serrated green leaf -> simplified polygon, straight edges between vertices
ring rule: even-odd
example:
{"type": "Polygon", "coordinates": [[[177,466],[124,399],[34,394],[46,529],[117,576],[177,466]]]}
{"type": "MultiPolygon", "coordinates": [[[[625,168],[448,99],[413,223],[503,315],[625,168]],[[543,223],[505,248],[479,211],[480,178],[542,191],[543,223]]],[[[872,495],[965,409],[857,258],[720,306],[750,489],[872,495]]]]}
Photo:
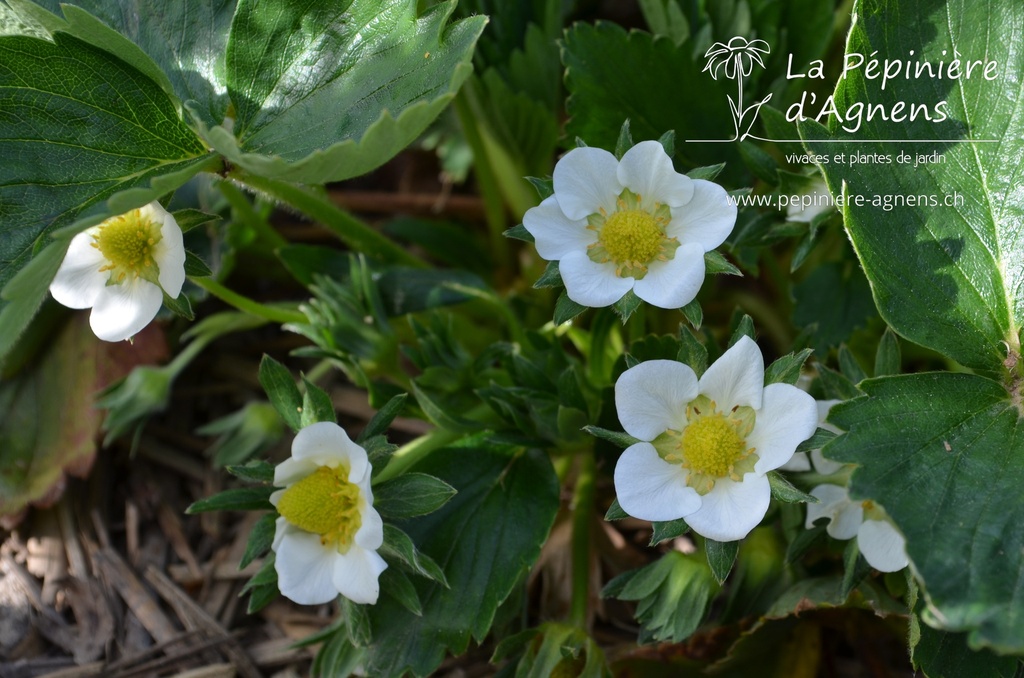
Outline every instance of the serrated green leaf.
{"type": "Polygon", "coordinates": [[[333,404],[329,395],[303,376],[302,381],[305,388],[302,398],[302,408],[300,420],[301,429],[313,424],[322,422],[337,423],[336,415],[333,404]]]}
{"type": "Polygon", "coordinates": [[[407,393],[402,393],[393,397],[382,407],[378,411],[370,420],[364,428],[357,439],[357,442],[361,443],[365,440],[386,433],[391,424],[394,420],[401,412],[408,397],[407,393]]]}
{"type": "Polygon", "coordinates": [[[967,634],[942,632],[922,623],[920,627],[920,638],[912,649],[912,661],[915,667],[920,670],[929,678],[977,678],[981,676],[988,678],[1014,678],[1019,675],[1019,658],[1011,656],[1000,656],[988,650],[974,651],[967,644],[967,634]]]}
{"type": "Polygon", "coordinates": [[[790,353],[775,360],[765,371],[764,384],[781,383],[795,385],[800,377],[802,367],[806,361],[813,353],[813,349],[804,349],[798,353],[790,353]]]}
{"type": "Polygon", "coordinates": [[[694,327],[692,328],[699,330],[703,321],[703,312],[701,304],[695,299],[680,309],[680,310],[689,323],[694,327]]]}
{"type": "Polygon", "coordinates": [[[583,430],[597,438],[607,441],[623,449],[640,442],[640,440],[626,433],[608,430],[596,426],[588,425],[583,430]]]}
{"type": "Polygon", "coordinates": [[[406,574],[397,568],[387,568],[380,576],[380,591],[395,600],[411,613],[417,616],[422,616],[422,605],[417,592],[412,582],[406,574]]]}
{"type": "Polygon", "coordinates": [[[865,325],[868,319],[875,316],[876,312],[870,296],[870,288],[860,269],[852,262],[830,262],[817,267],[801,282],[794,285],[793,294],[795,300],[793,322],[797,327],[805,327],[814,324],[814,349],[820,355],[826,355],[829,349],[849,339],[854,330],[865,325]]]}
{"type": "Polygon", "coordinates": [[[621,520],[630,517],[620,506],[617,499],[613,499],[612,503],[603,518],[608,521],[612,521],[621,520]]]}
{"type": "Polygon", "coordinates": [[[221,217],[217,215],[204,212],[196,209],[188,208],[174,211],[172,215],[182,232],[186,233],[200,226],[221,221],[221,217]]]}
{"type": "Polygon", "coordinates": [[[215,495],[196,501],[186,509],[186,513],[191,514],[214,511],[238,511],[261,510],[272,510],[273,506],[269,503],[269,497],[277,489],[272,487],[245,487],[225,490],[215,495]]]}
{"type": "Polygon", "coordinates": [[[861,394],[857,386],[843,374],[818,363],[817,367],[818,377],[822,385],[828,399],[848,400],[856,397],[861,394]]]}
{"type": "Polygon", "coordinates": [[[238,568],[243,569],[250,564],[253,560],[262,556],[270,550],[275,534],[276,513],[270,513],[260,518],[253,526],[248,538],[245,551],[239,563],[238,568]]]}
{"type": "Polygon", "coordinates": [[[640,307],[641,301],[639,297],[630,289],[627,293],[612,305],[613,310],[619,317],[622,323],[625,324],[636,310],[640,307]]]}
{"type": "MultiPolygon", "coordinates": [[[[890,110],[901,101],[943,107],[943,120],[892,121],[878,117],[865,121],[854,137],[858,140],[941,140],[931,144],[912,144],[914,155],[938,152],[942,162],[878,164],[863,168],[834,163],[823,167],[832,194],[841,194],[844,181],[848,193],[891,196],[896,185],[901,196],[935,196],[907,207],[879,200],[845,206],[844,222],[872,287],[873,295],[884,319],[903,336],[973,368],[999,370],[1006,355],[1003,342],[1019,347],[1018,333],[1024,319],[1024,237],[1019,225],[1024,214],[1024,198],[1018,190],[1024,117],[1021,90],[1010,75],[1021,63],[1012,41],[1024,28],[1024,4],[1008,3],[989,13],[964,0],[914,0],[900,4],[899,20],[863,1],[853,9],[859,15],[848,38],[847,50],[864,54],[893,45],[923,64],[953,53],[998,64],[994,78],[910,79],[883,90],[860,71],[839,81],[835,95],[840,113],[857,100],[890,110]],[[992,140],[997,143],[971,143],[976,140],[992,140]]],[[[814,123],[801,124],[801,133],[813,152],[894,153],[900,144],[865,143],[843,144],[850,136],[835,123],[831,132],[814,123]]]]}
{"type": "Polygon", "coordinates": [[[548,262],[544,272],[533,285],[535,289],[559,287],[564,286],[559,270],[559,263],[556,259],[548,262]]]}
{"type": "Polygon", "coordinates": [[[432,558],[420,552],[412,540],[404,531],[390,524],[384,524],[384,544],[380,550],[381,556],[391,560],[395,560],[409,571],[437,582],[441,585],[447,587],[447,580],[443,571],[432,558]]]}
{"type": "MultiPolygon", "coordinates": [[[[208,125],[220,124],[224,120],[228,105],[224,75],[224,59],[231,20],[235,10],[235,0],[192,0],[188,2],[168,4],[158,0],[124,0],[114,4],[100,0],[76,0],[75,4],[99,19],[138,46],[155,62],[179,99],[187,104],[189,112],[208,125]]],[[[74,32],[81,36],[84,27],[74,8],[68,7],[63,11],[74,32]]],[[[43,0],[40,4],[54,12],[60,9],[59,0],[43,0]]],[[[91,41],[102,47],[100,41],[91,41]]]]}
{"type": "Polygon", "coordinates": [[[636,615],[642,626],[640,642],[663,641],[681,642],[693,633],[701,623],[713,596],[719,588],[706,564],[700,559],[674,551],[670,551],[653,563],[640,569],[623,574],[609,582],[602,592],[602,597],[613,597],[625,600],[638,601],[636,615]]]}
{"type": "Polygon", "coordinates": [[[556,301],[553,320],[556,325],[560,325],[573,319],[583,313],[588,308],[572,301],[564,291],[556,301]]]}
{"type": "Polygon", "coordinates": [[[176,315],[188,321],[194,320],[195,316],[191,306],[191,303],[187,295],[183,293],[176,298],[172,298],[164,292],[163,295],[163,303],[166,308],[176,315]]]}
{"type": "Polygon", "coordinates": [[[739,547],[739,541],[721,542],[710,539],[705,539],[705,554],[712,574],[719,584],[723,583],[731,571],[735,562],[739,547]]]}
{"type": "Polygon", "coordinates": [[[205,140],[234,164],[260,176],[310,184],[335,181],[363,174],[385,162],[418,137],[446,106],[470,72],[469,57],[486,19],[474,16],[445,26],[455,3],[439,3],[416,18],[416,2],[355,0],[343,4],[240,0],[232,24],[226,59],[226,84],[236,113],[232,129],[200,125],[205,140]]]}
{"type": "Polygon", "coordinates": [[[229,473],[242,480],[250,482],[267,483],[273,482],[275,469],[273,465],[265,461],[259,461],[253,460],[244,465],[229,465],[224,469],[229,473]]]}
{"type": "Polygon", "coordinates": [[[720,274],[724,274],[738,276],[742,276],[741,270],[728,261],[721,253],[716,250],[706,252],[704,256],[706,272],[707,275],[720,274]]]}
{"type": "Polygon", "coordinates": [[[689,531],[689,527],[683,518],[667,521],[653,521],[652,526],[653,530],[649,545],[654,546],[664,541],[678,537],[689,531]]]}
{"type": "Polygon", "coordinates": [[[838,359],[840,367],[842,373],[854,386],[868,377],[856,358],[845,344],[841,344],[838,353],[838,359]]]}
{"type": "Polygon", "coordinates": [[[374,506],[382,517],[396,520],[423,515],[437,510],[450,500],[456,493],[455,489],[440,479],[421,473],[406,473],[395,478],[382,483],[374,487],[374,506]]]}
{"type": "Polygon", "coordinates": [[[630,122],[628,118],[622,123],[618,136],[614,151],[615,157],[620,160],[625,153],[634,145],[633,139],[630,130],[630,122]]]}
{"type": "Polygon", "coordinates": [[[458,489],[458,494],[440,510],[403,524],[424,553],[444,564],[451,589],[420,580],[413,580],[423,604],[423,617],[414,616],[397,603],[384,598],[369,611],[376,638],[364,668],[369,675],[398,675],[405,669],[424,676],[435,670],[448,651],[457,654],[465,651],[471,638],[481,640],[488,634],[496,609],[532,566],[552,524],[558,507],[558,483],[547,456],[539,451],[508,454],[485,448],[439,450],[412,469],[438,477],[458,489]]]}
{"type": "Polygon", "coordinates": [[[190,277],[211,277],[213,273],[209,266],[197,255],[190,251],[186,251],[186,257],[184,267],[186,275],[190,277]]]}
{"type": "MultiPolygon", "coordinates": [[[[595,24],[578,22],[566,31],[562,49],[562,61],[566,68],[565,81],[570,95],[566,105],[569,116],[566,132],[569,138],[581,137],[594,146],[613,149],[624,117],[629,117],[634,140],[656,139],[666,130],[674,130],[678,139],[729,139],[733,132],[723,79],[715,80],[702,73],[703,61],[696,58],[693,38],[677,47],[671,40],[659,39],[643,31],[628,32],[616,24],[601,21],[595,24]]],[[[709,165],[737,155],[731,144],[687,144],[678,145],[679,161],[690,166],[709,165]]]]}
{"type": "Polygon", "coordinates": [[[816,449],[820,449],[837,437],[835,432],[819,427],[809,439],[799,444],[796,450],[798,452],[805,452],[816,449]]]}
{"type": "Polygon", "coordinates": [[[259,368],[258,378],[271,403],[288,426],[296,432],[302,428],[302,419],[303,397],[300,393],[290,372],[280,363],[268,355],[264,355],[259,368]]]}
{"type": "Polygon", "coordinates": [[[879,342],[875,357],[874,376],[879,377],[900,374],[902,361],[899,340],[895,333],[887,327],[879,342]]]}
{"type": "Polygon", "coordinates": [[[929,622],[953,630],[968,631],[971,646],[987,646],[1004,653],[1024,651],[1024,616],[1016,613],[1024,607],[1024,591],[1017,585],[1018,573],[1024,569],[1024,507],[1017,489],[1024,480],[1020,413],[1000,384],[975,375],[938,373],[886,377],[862,382],[866,397],[834,406],[828,419],[848,433],[828,445],[828,457],[857,465],[849,485],[852,498],[870,498],[880,503],[907,539],[907,553],[927,592],[929,622]]]}
{"type": "Polygon", "coordinates": [[[730,338],[728,345],[730,348],[744,336],[756,341],[756,332],[752,318],[748,315],[744,314],[739,320],[730,338]]]}
{"type": "Polygon", "coordinates": [[[785,503],[817,503],[820,501],[815,497],[801,491],[796,488],[783,476],[775,471],[769,471],[767,475],[770,485],[772,498],[785,503]]]}
{"type": "Polygon", "coordinates": [[[504,231],[503,234],[505,237],[519,240],[531,243],[535,243],[535,238],[521,223],[504,231]]]}
{"type": "MultiPolygon", "coordinates": [[[[536,190],[541,201],[542,201],[554,194],[553,181],[551,177],[544,178],[532,177],[526,177],[526,179],[536,190]]],[[[505,232],[506,237],[520,237],[516,236],[509,235],[509,231],[521,228],[525,231],[525,227],[520,225],[505,232]]],[[[533,236],[529,235],[528,242],[534,242],[533,236]]],[[[521,237],[519,239],[528,240],[521,237]]]]}

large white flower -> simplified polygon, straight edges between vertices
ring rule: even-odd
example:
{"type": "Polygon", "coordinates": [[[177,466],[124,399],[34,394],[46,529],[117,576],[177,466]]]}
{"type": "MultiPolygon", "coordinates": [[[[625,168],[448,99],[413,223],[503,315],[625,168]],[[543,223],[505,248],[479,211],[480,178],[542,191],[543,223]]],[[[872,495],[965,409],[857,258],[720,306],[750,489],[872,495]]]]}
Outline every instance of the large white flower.
{"type": "Polygon", "coordinates": [[[92,308],[90,324],[97,337],[107,341],[118,341],[130,338],[144,328],[156,315],[162,303],[163,292],[176,299],[185,280],[185,252],[182,233],[175,220],[157,201],[107,220],[76,235],[72,240],[66,255],[50,287],[50,292],[59,303],[74,309],[92,308]]]}
{"type": "Polygon", "coordinates": [[[665,309],[681,308],[694,299],[705,277],[704,254],[722,243],[735,226],[737,207],[728,201],[725,189],[709,181],[691,179],[675,171],[660,142],[643,141],[626,152],[620,160],[605,150],[587,147],[573,149],[557,162],[553,174],[554,194],[526,212],[522,224],[534,236],[538,253],[546,260],[556,260],[569,298],[580,304],[596,308],[611,305],[632,289],[641,300],[665,309]]]}
{"type": "Polygon", "coordinates": [[[903,569],[908,563],[904,537],[889,520],[880,506],[869,500],[858,502],[851,500],[846,488],[831,484],[823,484],[814,488],[810,493],[820,500],[818,504],[807,504],[806,528],[810,529],[818,519],[824,517],[830,520],[825,529],[831,537],[841,540],[847,540],[857,536],[860,551],[871,567],[884,572],[894,572],[903,569]]]}
{"type": "Polygon", "coordinates": [[[763,356],[754,341],[744,336],[712,365],[699,380],[691,368],[675,361],[657,360],[641,363],[623,373],[615,384],[615,402],[624,431],[641,440],[624,451],[615,468],[614,481],[620,506],[632,516],[657,522],[683,518],[696,533],[721,542],[743,539],[764,517],[770,502],[770,484],[765,474],[789,461],[799,443],[813,435],[818,419],[814,398],[788,383],[764,386],[763,356]]]}
{"type": "Polygon", "coordinates": [[[364,449],[350,440],[343,428],[328,422],[319,422],[300,430],[292,444],[292,456],[275,469],[274,485],[285,487],[273,493],[269,499],[279,512],[273,544],[279,589],[283,595],[300,604],[318,604],[333,600],[340,594],[356,603],[375,604],[379,594],[378,577],[388,566],[377,553],[383,542],[383,522],[372,504],[371,467],[364,449]]]}

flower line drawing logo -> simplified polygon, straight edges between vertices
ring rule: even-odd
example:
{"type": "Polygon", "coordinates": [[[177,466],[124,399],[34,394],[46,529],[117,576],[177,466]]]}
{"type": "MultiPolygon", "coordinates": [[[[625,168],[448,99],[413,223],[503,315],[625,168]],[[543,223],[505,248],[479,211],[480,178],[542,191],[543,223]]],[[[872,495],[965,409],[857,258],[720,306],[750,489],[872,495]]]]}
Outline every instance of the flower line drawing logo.
{"type": "Polygon", "coordinates": [[[706,52],[704,56],[708,61],[702,72],[709,72],[716,81],[720,72],[724,72],[725,78],[737,80],[737,99],[728,96],[734,125],[734,137],[728,141],[741,141],[746,139],[761,107],[773,97],[770,92],[764,99],[745,108],[743,106],[743,79],[751,74],[755,63],[762,68],[766,68],[761,56],[770,54],[770,46],[764,40],[756,39],[749,41],[741,36],[734,36],[728,43],[716,42],[706,52]]]}

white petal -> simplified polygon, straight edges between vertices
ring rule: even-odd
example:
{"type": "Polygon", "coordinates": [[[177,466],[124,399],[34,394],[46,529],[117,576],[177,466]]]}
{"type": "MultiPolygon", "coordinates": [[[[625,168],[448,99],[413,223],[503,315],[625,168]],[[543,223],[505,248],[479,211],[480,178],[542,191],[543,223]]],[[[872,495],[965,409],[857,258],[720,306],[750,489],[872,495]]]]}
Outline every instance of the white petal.
{"type": "Polygon", "coordinates": [[[790,472],[802,472],[811,470],[811,464],[806,452],[795,452],[791,459],[777,469],[779,470],[790,472]]]}
{"type": "Polygon", "coordinates": [[[162,293],[159,287],[142,279],[131,282],[105,286],[96,298],[90,318],[90,324],[97,337],[105,341],[120,341],[132,337],[148,325],[156,315],[162,304],[162,293]]]}
{"type": "Polygon", "coordinates": [[[828,459],[824,457],[820,449],[811,450],[810,457],[815,470],[822,475],[830,475],[839,471],[844,468],[846,464],[828,459]]]}
{"type": "Polygon", "coordinates": [[[571,150],[557,162],[553,172],[554,195],[563,213],[571,220],[581,220],[603,208],[610,213],[614,211],[616,199],[623,189],[616,177],[618,162],[614,155],[602,149],[587,147],[582,147],[571,150]]]}
{"type": "MultiPolygon", "coordinates": [[[[332,422],[318,422],[301,429],[292,443],[292,455],[295,460],[308,459],[320,465],[335,467],[342,462],[349,466],[349,482],[357,482],[366,474],[368,463],[367,455],[363,448],[351,441],[344,429],[332,422]]],[[[277,479],[275,474],[275,485],[277,479]]]]}
{"type": "Polygon", "coordinates": [[[317,469],[318,465],[314,460],[308,459],[303,459],[289,458],[279,464],[275,469],[274,481],[273,484],[278,487],[287,487],[311,474],[317,469]]]}
{"type": "MultiPolygon", "coordinates": [[[[275,522],[275,533],[271,549],[276,552],[279,546],[287,534],[296,530],[284,517],[278,517],[275,522]]],[[[278,492],[271,494],[273,504],[276,508],[277,500],[273,499],[274,495],[280,496],[278,492]]]]}
{"type": "Polygon", "coordinates": [[[354,545],[347,553],[341,555],[334,561],[333,584],[337,592],[356,603],[363,604],[376,604],[379,594],[379,575],[387,568],[387,564],[375,551],[364,549],[354,545]]]}
{"type": "Polygon", "coordinates": [[[693,180],[694,192],[692,200],[684,206],[672,209],[672,219],[665,232],[670,236],[677,238],[680,243],[698,243],[708,252],[723,243],[735,226],[737,214],[736,204],[731,204],[724,188],[712,182],[703,180],[693,180]]]}
{"type": "Polygon", "coordinates": [[[883,572],[893,572],[901,570],[909,564],[905,548],[905,539],[894,526],[885,521],[867,520],[863,524],[858,532],[858,545],[867,562],[874,568],[883,572]]]}
{"type": "Polygon", "coordinates": [[[667,360],[652,360],[643,362],[623,372],[614,385],[615,402],[620,422],[627,433],[644,441],[650,441],[668,429],[681,430],[686,423],[685,408],[698,395],[696,375],[690,367],[679,362],[667,360]]]}
{"type": "Polygon", "coordinates": [[[361,513],[361,524],[354,537],[355,544],[362,548],[374,550],[379,549],[383,542],[383,523],[379,513],[370,505],[366,505],[361,513]]]}
{"type": "Polygon", "coordinates": [[[701,497],[701,507],[695,512],[684,517],[687,523],[695,532],[707,538],[722,542],[735,541],[744,538],[765,517],[770,501],[770,487],[768,478],[751,473],[747,473],[742,481],[738,482],[727,479],[719,479],[712,490],[701,497]]]}
{"type": "Polygon", "coordinates": [[[691,302],[696,296],[705,278],[704,251],[700,245],[688,243],[677,248],[673,259],[663,262],[658,261],[651,264],[647,275],[634,283],[634,293],[643,300],[657,307],[667,309],[678,309],[691,302]]]}
{"type": "Polygon", "coordinates": [[[838,502],[833,507],[833,517],[827,528],[827,533],[835,539],[846,540],[856,536],[863,522],[863,507],[861,502],[848,501],[844,502],[838,502]]]}
{"type": "Polygon", "coordinates": [[[171,298],[175,298],[179,295],[185,279],[184,265],[186,256],[183,241],[183,235],[173,216],[168,212],[157,202],[153,202],[141,209],[144,216],[148,212],[151,219],[160,224],[162,239],[154,249],[154,259],[159,269],[158,279],[162,288],[171,298]]]}
{"type": "Polygon", "coordinates": [[[680,467],[666,462],[659,456],[653,446],[648,443],[638,443],[624,450],[616,465],[614,473],[614,483],[619,504],[626,513],[640,519],[654,521],[674,520],[686,516],[699,508],[701,503],[700,495],[686,484],[687,472],[680,467]]]}
{"type": "Polygon", "coordinates": [[[822,517],[830,519],[826,529],[829,535],[840,540],[846,540],[855,536],[863,520],[863,506],[858,502],[851,501],[846,488],[830,484],[824,484],[816,487],[810,493],[821,501],[817,504],[808,504],[806,526],[809,530],[815,521],[822,517]]]}
{"type": "Polygon", "coordinates": [[[613,263],[598,264],[591,260],[585,252],[573,252],[560,260],[559,270],[569,298],[582,305],[597,308],[611,305],[633,288],[634,282],[633,277],[619,278],[615,273],[615,268],[613,263]]]}
{"type": "Polygon", "coordinates": [[[762,407],[757,410],[754,428],[747,438],[747,445],[754,447],[759,459],[755,465],[755,472],[763,474],[784,464],[791,458],[798,445],[813,434],[817,426],[817,410],[814,399],[808,394],[789,384],[775,383],[763,388],[762,407]]]}
{"type": "Polygon", "coordinates": [[[278,587],[282,594],[296,603],[308,605],[325,603],[335,599],[339,592],[334,583],[336,561],[341,555],[334,549],[324,547],[320,541],[320,536],[299,530],[287,531],[276,548],[275,568],[278,574],[278,587]]]}
{"type": "Polygon", "coordinates": [[[680,207],[690,202],[694,192],[693,180],[686,176],[675,171],[671,160],[659,142],[651,140],[638,143],[625,153],[618,165],[617,176],[619,183],[641,196],[641,202],[645,207],[652,208],[655,201],[672,207],[680,207]]]}
{"type": "Polygon", "coordinates": [[[93,239],[91,233],[94,229],[90,229],[73,237],[63,261],[49,289],[55,300],[66,307],[80,309],[92,307],[109,280],[109,273],[99,271],[107,263],[97,248],[92,247],[93,239]]]}
{"type": "Polygon", "coordinates": [[[764,377],[763,356],[757,344],[747,336],[743,336],[717,360],[710,366],[700,379],[699,384],[700,393],[715,401],[719,411],[731,410],[735,406],[749,406],[756,410],[761,409],[764,377]]]}
{"type": "Polygon", "coordinates": [[[571,252],[584,251],[591,244],[597,241],[597,233],[587,229],[587,222],[583,220],[573,221],[564,216],[554,196],[550,196],[539,205],[528,210],[523,217],[523,225],[534,237],[537,250],[541,257],[547,260],[560,260],[571,252]]]}

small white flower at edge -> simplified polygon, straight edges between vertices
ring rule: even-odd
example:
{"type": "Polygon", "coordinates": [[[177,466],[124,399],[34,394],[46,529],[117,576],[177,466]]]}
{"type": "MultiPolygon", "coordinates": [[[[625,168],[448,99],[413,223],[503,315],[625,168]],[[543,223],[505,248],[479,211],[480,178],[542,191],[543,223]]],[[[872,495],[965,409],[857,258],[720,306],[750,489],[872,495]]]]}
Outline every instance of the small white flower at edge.
{"type": "Polygon", "coordinates": [[[388,566],[377,552],[383,542],[383,522],[372,504],[371,467],[364,449],[352,441],[340,426],[321,421],[301,429],[293,441],[291,458],[277,465],[273,485],[285,487],[271,494],[270,501],[279,511],[272,548],[276,555],[275,563],[280,593],[297,603],[310,605],[328,602],[341,595],[356,603],[375,604],[379,594],[379,576],[388,566]]]}
{"type": "Polygon", "coordinates": [[[833,209],[834,203],[824,179],[819,175],[812,180],[807,189],[797,196],[790,196],[790,200],[798,196],[800,201],[792,202],[788,205],[786,221],[811,223],[818,215],[833,209]]]}
{"type": "Polygon", "coordinates": [[[629,149],[620,160],[605,150],[589,147],[574,148],[558,161],[553,172],[554,194],[526,212],[522,224],[534,237],[538,254],[547,261],[556,260],[569,299],[588,307],[605,307],[614,303],[631,290],[641,299],[657,307],[672,309],[683,307],[695,298],[705,278],[704,254],[722,244],[735,225],[737,209],[721,186],[677,173],[660,143],[646,140],[629,149]]]}
{"type": "Polygon", "coordinates": [[[811,529],[817,519],[824,517],[829,519],[826,530],[831,537],[841,540],[847,540],[857,536],[859,549],[871,567],[883,572],[899,571],[908,565],[904,537],[888,519],[881,508],[869,500],[859,502],[851,500],[846,488],[830,484],[823,484],[814,488],[810,493],[821,501],[817,504],[807,504],[806,528],[811,529]]]}
{"type": "MultiPolygon", "coordinates": [[[[813,449],[810,453],[796,452],[790,461],[780,467],[779,470],[791,472],[809,471],[813,467],[816,472],[826,476],[834,474],[846,466],[845,464],[825,458],[820,449],[813,449]]],[[[825,421],[829,412],[834,405],[843,401],[837,400],[827,400],[825,401],[816,401],[818,412],[818,427],[838,434],[842,433],[839,429],[825,421]]]]}
{"type": "Polygon", "coordinates": [[[679,362],[664,360],[645,361],[624,372],[615,384],[615,402],[624,431],[641,441],[623,451],[613,476],[619,504],[626,513],[645,520],[665,521],[683,518],[696,533],[718,541],[732,541],[744,538],[764,517],[770,502],[770,484],[765,474],[789,461],[799,443],[813,435],[818,419],[814,398],[794,386],[783,384],[764,385],[763,355],[754,341],[745,336],[713,363],[699,380],[691,368],[679,362]]]}
{"type": "Polygon", "coordinates": [[[145,206],[109,219],[74,236],[63,261],[50,287],[51,295],[62,305],[76,309],[92,308],[90,324],[95,335],[104,341],[118,341],[128,339],[143,329],[155,317],[161,306],[164,292],[174,299],[178,296],[185,280],[183,235],[174,218],[156,201],[145,206]]]}

